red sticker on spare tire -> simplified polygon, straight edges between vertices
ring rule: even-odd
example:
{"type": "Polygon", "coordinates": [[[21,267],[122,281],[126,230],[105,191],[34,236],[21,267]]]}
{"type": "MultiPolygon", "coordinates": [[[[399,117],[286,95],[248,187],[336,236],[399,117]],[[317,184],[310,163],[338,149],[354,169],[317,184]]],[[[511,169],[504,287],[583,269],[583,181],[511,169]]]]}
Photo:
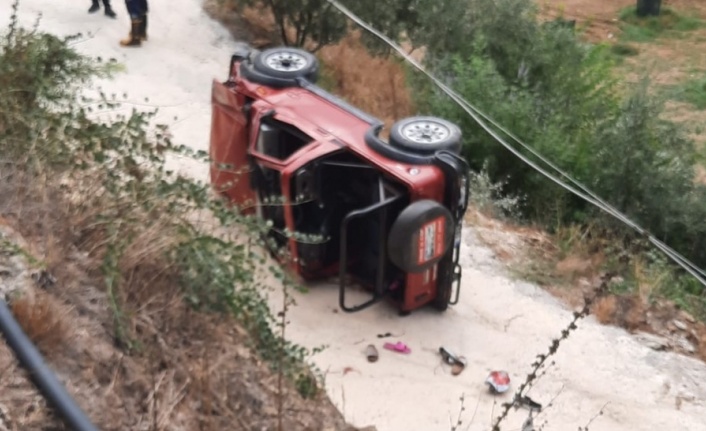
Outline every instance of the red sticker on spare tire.
{"type": "Polygon", "coordinates": [[[425,224],[419,229],[418,238],[418,256],[417,263],[421,265],[438,257],[444,253],[445,237],[445,217],[441,216],[425,224]]]}

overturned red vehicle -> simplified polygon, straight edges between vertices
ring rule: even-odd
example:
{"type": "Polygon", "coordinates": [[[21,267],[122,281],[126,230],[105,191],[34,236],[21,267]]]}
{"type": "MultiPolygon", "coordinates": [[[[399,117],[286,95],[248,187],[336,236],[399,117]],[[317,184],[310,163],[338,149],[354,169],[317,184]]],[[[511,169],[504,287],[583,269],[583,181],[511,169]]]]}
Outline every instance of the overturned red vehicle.
{"type": "Polygon", "coordinates": [[[315,85],[318,73],[318,60],[306,51],[284,47],[258,51],[242,46],[232,55],[226,82],[214,80],[212,89],[211,182],[215,190],[248,213],[256,213],[271,224],[270,236],[278,245],[288,248],[292,270],[308,281],[339,275],[339,307],[348,312],[360,310],[384,298],[389,298],[405,313],[428,304],[442,311],[458,301],[461,271],[458,261],[462,221],[468,198],[468,165],[458,154],[461,146],[461,132],[456,125],[436,117],[413,117],[396,122],[391,129],[388,143],[379,137],[383,123],[315,85]],[[370,294],[370,299],[353,305],[345,300],[352,279],[370,294]],[[286,232],[317,236],[321,241],[302,241],[286,232]]]}

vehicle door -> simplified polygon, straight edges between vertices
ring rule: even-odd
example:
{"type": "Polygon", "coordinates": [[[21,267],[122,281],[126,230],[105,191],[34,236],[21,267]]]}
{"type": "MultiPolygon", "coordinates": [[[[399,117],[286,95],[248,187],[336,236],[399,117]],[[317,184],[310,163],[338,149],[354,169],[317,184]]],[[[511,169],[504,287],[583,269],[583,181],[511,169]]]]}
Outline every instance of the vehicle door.
{"type": "Polygon", "coordinates": [[[225,196],[240,207],[245,214],[254,212],[255,194],[249,178],[251,168],[248,155],[248,144],[250,121],[250,112],[252,100],[236,90],[233,83],[222,83],[214,80],[212,86],[212,120],[210,142],[210,153],[211,163],[210,168],[211,184],[217,192],[225,196]]]}
{"type": "Polygon", "coordinates": [[[253,126],[248,153],[252,161],[252,175],[253,186],[257,191],[257,212],[264,219],[272,222],[271,237],[275,239],[277,246],[283,246],[288,243],[289,237],[286,231],[294,228],[291,216],[290,188],[282,186],[284,182],[283,173],[290,164],[292,156],[298,151],[313,142],[312,138],[284,118],[269,109],[263,111],[260,106],[254,106],[253,126]],[[290,224],[286,223],[289,218],[290,224]]]}

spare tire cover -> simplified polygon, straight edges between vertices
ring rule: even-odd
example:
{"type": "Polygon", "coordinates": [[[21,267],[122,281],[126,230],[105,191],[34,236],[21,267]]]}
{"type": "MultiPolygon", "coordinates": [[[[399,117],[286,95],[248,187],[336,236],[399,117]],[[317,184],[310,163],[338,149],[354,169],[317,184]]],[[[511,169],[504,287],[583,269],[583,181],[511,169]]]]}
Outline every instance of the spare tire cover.
{"type": "Polygon", "coordinates": [[[391,261],[398,267],[407,272],[421,272],[431,267],[444,257],[453,240],[455,231],[454,220],[449,210],[434,200],[422,200],[413,203],[406,207],[399,215],[393,224],[388,237],[388,254],[391,261]]]}

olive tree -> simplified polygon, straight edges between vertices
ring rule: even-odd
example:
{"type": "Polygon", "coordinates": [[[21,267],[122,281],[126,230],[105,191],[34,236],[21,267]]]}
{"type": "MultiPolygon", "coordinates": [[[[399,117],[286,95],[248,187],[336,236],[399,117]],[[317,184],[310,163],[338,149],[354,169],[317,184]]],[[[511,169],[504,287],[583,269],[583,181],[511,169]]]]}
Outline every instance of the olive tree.
{"type": "Polygon", "coordinates": [[[225,0],[232,2],[238,7],[254,7],[269,11],[274,19],[276,28],[283,44],[287,46],[307,47],[313,52],[328,44],[338,41],[346,32],[346,20],[327,0],[225,0]]]}
{"type": "MultiPolygon", "coordinates": [[[[464,21],[459,18],[459,14],[465,14],[468,9],[469,0],[448,0],[442,4],[436,0],[339,0],[344,6],[392,39],[410,41],[412,46],[426,46],[440,39],[449,43],[460,40],[451,36],[454,26],[461,25],[464,21]]],[[[239,7],[256,7],[271,13],[282,43],[288,46],[304,47],[313,52],[328,44],[337,43],[348,31],[348,22],[346,16],[338,11],[326,0],[227,0],[239,7]]],[[[363,41],[372,52],[377,54],[390,52],[388,47],[371,34],[363,32],[363,41]]]]}

